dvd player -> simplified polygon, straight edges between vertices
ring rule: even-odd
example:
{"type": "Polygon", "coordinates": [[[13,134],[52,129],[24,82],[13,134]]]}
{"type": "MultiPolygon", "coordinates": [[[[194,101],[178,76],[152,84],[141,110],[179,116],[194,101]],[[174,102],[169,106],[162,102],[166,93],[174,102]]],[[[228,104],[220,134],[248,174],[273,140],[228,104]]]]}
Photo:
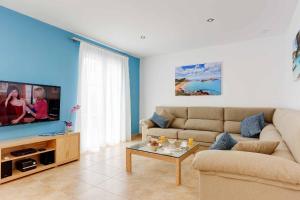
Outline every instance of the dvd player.
{"type": "Polygon", "coordinates": [[[16,156],[16,157],[25,155],[35,153],[37,152],[37,150],[32,148],[26,148],[28,149],[24,149],[11,152],[11,155],[16,156]]]}
{"type": "Polygon", "coordinates": [[[24,159],[22,160],[16,161],[15,166],[16,164],[16,169],[22,172],[25,172],[36,168],[37,167],[37,163],[36,160],[29,158],[28,159],[24,159]]]}

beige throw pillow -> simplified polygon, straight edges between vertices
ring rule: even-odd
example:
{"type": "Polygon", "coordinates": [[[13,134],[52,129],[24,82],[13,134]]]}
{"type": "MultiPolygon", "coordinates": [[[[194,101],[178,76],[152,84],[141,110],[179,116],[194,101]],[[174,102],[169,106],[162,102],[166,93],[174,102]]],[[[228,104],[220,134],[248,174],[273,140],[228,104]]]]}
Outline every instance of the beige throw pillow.
{"type": "Polygon", "coordinates": [[[275,150],[279,143],[279,141],[239,141],[232,149],[232,150],[241,151],[253,152],[267,154],[272,154],[275,150]]]}
{"type": "Polygon", "coordinates": [[[162,116],[167,119],[168,119],[169,123],[168,121],[167,128],[168,128],[174,120],[175,118],[175,116],[174,116],[165,110],[163,110],[159,112],[158,115],[162,116]]]}

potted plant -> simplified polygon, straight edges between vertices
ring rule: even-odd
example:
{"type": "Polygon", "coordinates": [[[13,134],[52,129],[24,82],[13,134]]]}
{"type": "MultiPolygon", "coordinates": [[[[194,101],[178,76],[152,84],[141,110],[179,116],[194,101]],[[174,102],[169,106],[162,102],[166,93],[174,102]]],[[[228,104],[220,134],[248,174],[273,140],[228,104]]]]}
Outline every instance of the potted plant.
{"type": "Polygon", "coordinates": [[[72,132],[73,130],[73,125],[72,120],[71,120],[74,113],[80,109],[80,105],[75,105],[75,107],[74,105],[70,111],[69,118],[69,120],[68,121],[64,121],[65,123],[66,128],[66,132],[72,132]]]}

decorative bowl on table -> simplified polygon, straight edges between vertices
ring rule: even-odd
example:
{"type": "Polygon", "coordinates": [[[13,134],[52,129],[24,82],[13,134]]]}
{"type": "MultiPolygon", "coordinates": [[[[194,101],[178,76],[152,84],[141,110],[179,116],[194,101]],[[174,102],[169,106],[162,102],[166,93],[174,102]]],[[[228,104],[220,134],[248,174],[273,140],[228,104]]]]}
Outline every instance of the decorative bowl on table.
{"type": "Polygon", "coordinates": [[[172,152],[176,147],[177,140],[175,139],[168,139],[168,143],[169,143],[168,147],[172,152]]]}
{"type": "Polygon", "coordinates": [[[151,149],[153,151],[157,151],[157,149],[162,145],[156,140],[151,140],[148,144],[148,145],[151,149]]]}
{"type": "Polygon", "coordinates": [[[174,145],[177,140],[175,139],[168,139],[168,142],[172,145],[174,145]]]}

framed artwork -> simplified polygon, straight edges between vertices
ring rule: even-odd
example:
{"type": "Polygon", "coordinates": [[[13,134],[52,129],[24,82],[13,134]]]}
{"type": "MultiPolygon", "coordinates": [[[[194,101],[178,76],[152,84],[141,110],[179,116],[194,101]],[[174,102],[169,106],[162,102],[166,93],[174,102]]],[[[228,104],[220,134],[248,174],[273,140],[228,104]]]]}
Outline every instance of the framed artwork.
{"type": "Polygon", "coordinates": [[[299,31],[296,36],[295,41],[294,39],[293,52],[292,56],[293,58],[293,69],[292,67],[293,72],[294,80],[299,80],[300,78],[300,31],[299,31]]]}
{"type": "Polygon", "coordinates": [[[222,75],[221,77],[222,63],[220,62],[214,62],[208,63],[189,65],[185,66],[176,67],[175,74],[175,96],[191,96],[214,95],[221,95],[221,89],[222,75]]]}

